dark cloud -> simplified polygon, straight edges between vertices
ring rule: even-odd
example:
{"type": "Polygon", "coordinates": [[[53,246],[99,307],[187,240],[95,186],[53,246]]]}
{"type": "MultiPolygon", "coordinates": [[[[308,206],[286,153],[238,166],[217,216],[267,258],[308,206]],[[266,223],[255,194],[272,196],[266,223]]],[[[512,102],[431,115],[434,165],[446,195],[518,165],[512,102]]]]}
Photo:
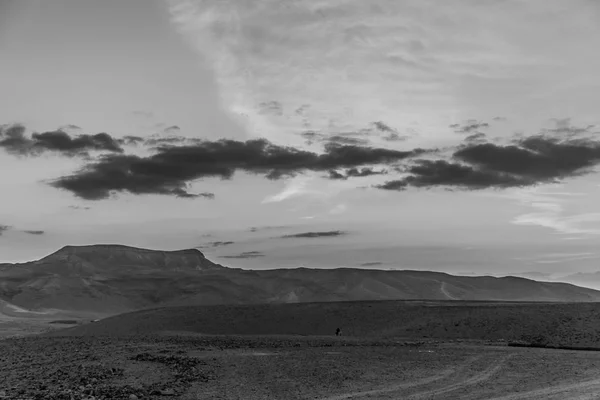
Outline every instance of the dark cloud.
{"type": "Polygon", "coordinates": [[[291,239],[292,238],[312,238],[329,237],[333,237],[342,236],[347,234],[347,232],[337,230],[335,231],[310,232],[299,233],[281,236],[281,238],[291,239]]]}
{"type": "Polygon", "coordinates": [[[91,201],[109,197],[112,192],[129,192],[135,194],[156,194],[175,195],[181,197],[212,197],[207,193],[196,195],[187,193],[188,182],[198,179],[212,177],[230,179],[237,170],[262,175],[270,179],[277,179],[308,170],[317,171],[325,171],[338,168],[348,168],[372,164],[387,164],[405,159],[424,152],[424,150],[402,151],[380,148],[327,144],[322,154],[272,144],[264,139],[251,140],[244,142],[225,139],[213,142],[206,141],[193,145],[173,147],[161,146],[156,154],[145,157],[130,155],[106,155],[98,161],[89,164],[73,175],[59,178],[50,184],[55,187],[73,192],[77,196],[91,201]]]}
{"type": "Polygon", "coordinates": [[[589,173],[600,163],[600,143],[594,141],[582,139],[562,140],[541,135],[524,138],[519,138],[509,145],[500,145],[489,143],[472,143],[461,147],[452,154],[454,161],[440,160],[418,160],[401,171],[409,175],[401,179],[389,181],[376,187],[389,190],[403,190],[409,187],[427,187],[444,186],[468,189],[503,188],[528,186],[543,183],[557,182],[565,178],[578,176],[589,173]]]}
{"type": "Polygon", "coordinates": [[[13,227],[6,225],[4,225],[0,224],[0,235],[1,237],[3,233],[11,229],[13,227]]]}
{"type": "Polygon", "coordinates": [[[82,129],[82,128],[76,125],[72,124],[68,124],[66,125],[61,127],[60,129],[69,130],[78,130],[78,131],[82,129]]]}
{"type": "Polygon", "coordinates": [[[255,258],[264,257],[265,255],[264,253],[257,251],[247,251],[249,252],[245,252],[235,255],[229,255],[221,256],[220,258],[238,259],[242,259],[255,258]]]}
{"type": "Polygon", "coordinates": [[[410,166],[407,171],[410,175],[402,179],[389,181],[381,185],[375,187],[388,190],[404,190],[410,186],[419,188],[423,188],[441,186],[447,186],[465,189],[481,189],[493,187],[499,188],[506,187],[526,186],[534,183],[533,181],[524,179],[507,174],[484,170],[479,170],[474,167],[444,160],[418,160],[415,165],[410,166]]]}
{"type": "Polygon", "coordinates": [[[462,133],[467,134],[478,131],[480,129],[484,128],[488,128],[490,125],[487,123],[474,120],[468,120],[467,122],[460,124],[453,124],[449,126],[452,128],[458,133],[462,133]]]}
{"type": "Polygon", "coordinates": [[[328,173],[329,174],[328,178],[334,180],[344,180],[348,178],[343,174],[335,170],[329,170],[328,173]]]}
{"type": "Polygon", "coordinates": [[[506,173],[539,182],[546,182],[582,174],[587,172],[600,162],[600,143],[586,140],[572,140],[566,141],[539,135],[521,139],[514,145],[502,146],[490,143],[467,146],[453,153],[455,158],[481,168],[501,173],[506,173]]]}
{"type": "Polygon", "coordinates": [[[32,235],[41,235],[45,234],[45,231],[41,230],[25,230],[22,232],[32,235]]]}
{"type": "Polygon", "coordinates": [[[374,127],[379,130],[383,132],[393,133],[397,132],[395,130],[386,124],[381,121],[375,121],[377,122],[373,122],[374,127]]]}
{"type": "Polygon", "coordinates": [[[184,137],[178,136],[173,136],[169,137],[152,137],[144,140],[144,144],[150,146],[173,145],[178,145],[183,143],[187,141],[188,139],[184,137]]]}
{"type": "Polygon", "coordinates": [[[382,175],[387,174],[387,170],[375,170],[371,168],[367,167],[364,167],[360,169],[356,168],[351,168],[347,170],[346,171],[346,176],[349,177],[363,177],[377,175],[382,175]]]}
{"type": "Polygon", "coordinates": [[[375,170],[369,167],[364,167],[362,168],[352,168],[348,169],[343,173],[333,170],[328,171],[329,175],[328,178],[334,180],[343,180],[347,179],[351,177],[364,177],[376,175],[383,175],[389,172],[386,170],[375,170]]]}
{"type": "Polygon", "coordinates": [[[327,142],[340,145],[350,145],[363,146],[368,144],[369,140],[362,138],[358,138],[341,135],[336,135],[326,138],[327,142]]]}
{"type": "Polygon", "coordinates": [[[106,133],[100,133],[92,135],[85,134],[73,136],[62,130],[51,131],[42,133],[33,133],[30,138],[25,135],[25,128],[21,125],[15,125],[8,127],[4,127],[0,132],[0,147],[2,147],[8,152],[14,154],[35,156],[45,152],[53,151],[64,155],[71,156],[79,155],[86,156],[88,151],[105,151],[117,153],[122,153],[123,149],[120,147],[118,139],[115,139],[106,133]]]}
{"type": "Polygon", "coordinates": [[[216,247],[226,246],[229,245],[234,244],[234,242],[232,241],[216,241],[208,244],[211,245],[209,246],[216,247]]]}
{"type": "Polygon", "coordinates": [[[478,132],[465,137],[464,140],[466,142],[478,142],[485,141],[487,137],[484,133],[478,132]]]}

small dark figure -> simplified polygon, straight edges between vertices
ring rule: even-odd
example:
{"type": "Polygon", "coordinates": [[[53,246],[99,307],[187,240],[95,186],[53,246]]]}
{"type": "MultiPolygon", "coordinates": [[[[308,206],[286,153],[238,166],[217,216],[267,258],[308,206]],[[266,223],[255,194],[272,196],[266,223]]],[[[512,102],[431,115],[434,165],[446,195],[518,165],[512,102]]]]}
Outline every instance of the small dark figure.
{"type": "Polygon", "coordinates": [[[336,330],[336,336],[341,336],[341,330],[342,329],[338,328],[336,330]]]}

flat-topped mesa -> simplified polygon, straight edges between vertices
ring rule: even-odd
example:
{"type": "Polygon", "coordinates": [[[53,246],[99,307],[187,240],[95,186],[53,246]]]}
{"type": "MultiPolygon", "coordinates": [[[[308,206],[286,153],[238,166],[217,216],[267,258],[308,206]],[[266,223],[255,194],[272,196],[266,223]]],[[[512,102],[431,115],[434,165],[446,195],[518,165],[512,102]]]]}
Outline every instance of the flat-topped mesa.
{"type": "Polygon", "coordinates": [[[194,249],[172,250],[174,251],[145,249],[122,245],[110,244],[96,244],[98,245],[66,246],[52,254],[38,261],[38,263],[44,263],[61,261],[69,263],[78,262],[91,263],[97,265],[110,265],[114,267],[120,266],[124,267],[141,266],[170,270],[209,270],[225,268],[208,260],[201,251],[194,249]]]}

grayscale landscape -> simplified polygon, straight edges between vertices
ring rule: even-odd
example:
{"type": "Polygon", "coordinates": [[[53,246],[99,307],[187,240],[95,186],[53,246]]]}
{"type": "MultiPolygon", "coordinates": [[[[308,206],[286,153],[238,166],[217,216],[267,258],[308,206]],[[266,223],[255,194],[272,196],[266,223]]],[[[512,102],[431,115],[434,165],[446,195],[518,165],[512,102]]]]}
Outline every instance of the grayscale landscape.
{"type": "Polygon", "coordinates": [[[347,399],[460,400],[600,399],[600,180],[600,2],[585,0],[0,0],[0,400],[343,400],[347,399]]]}

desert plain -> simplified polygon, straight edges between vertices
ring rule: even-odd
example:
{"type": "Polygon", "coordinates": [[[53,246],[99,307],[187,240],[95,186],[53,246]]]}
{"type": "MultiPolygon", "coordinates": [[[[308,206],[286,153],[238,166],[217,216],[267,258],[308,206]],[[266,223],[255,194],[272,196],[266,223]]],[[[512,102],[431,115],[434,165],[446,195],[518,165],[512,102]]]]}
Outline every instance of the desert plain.
{"type": "Polygon", "coordinates": [[[193,306],[156,308],[112,316],[95,322],[85,319],[60,323],[49,321],[27,322],[29,331],[5,337],[0,343],[0,398],[13,399],[275,399],[506,399],[596,399],[600,390],[600,348],[600,303],[479,302],[467,301],[361,301],[294,304],[193,306]],[[335,326],[342,327],[342,337],[335,337],[335,326]]]}

